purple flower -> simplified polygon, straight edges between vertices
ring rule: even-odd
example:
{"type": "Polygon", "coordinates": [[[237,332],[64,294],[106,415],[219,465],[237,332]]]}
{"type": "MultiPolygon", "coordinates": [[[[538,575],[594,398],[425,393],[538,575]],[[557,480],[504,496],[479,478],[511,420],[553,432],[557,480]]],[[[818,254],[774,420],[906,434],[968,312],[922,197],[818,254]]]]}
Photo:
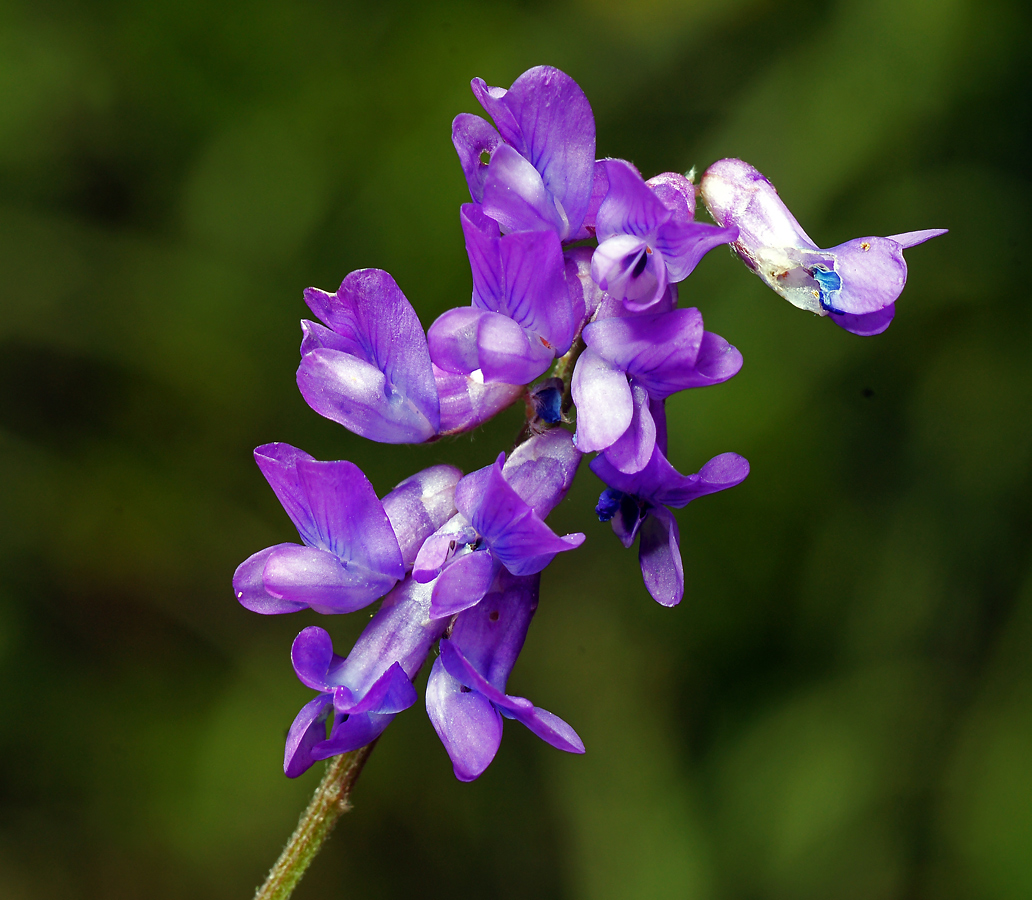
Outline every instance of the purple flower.
{"type": "Polygon", "coordinates": [[[551,745],[569,752],[584,753],[583,742],[568,724],[551,713],[536,707],[527,699],[505,694],[506,684],[521,648],[538,601],[540,575],[515,576],[502,569],[481,603],[457,615],[450,637],[440,641],[440,655],[433,665],[427,686],[426,701],[428,714],[452,761],[456,777],[463,781],[470,781],[478,777],[492,761],[500,745],[503,717],[517,720],[551,745]]]}
{"type": "Polygon", "coordinates": [[[430,608],[434,617],[448,616],[472,606],[481,601],[502,568],[514,575],[533,575],[543,570],[558,553],[576,548],[584,541],[584,534],[556,535],[543,520],[570,488],[581,457],[567,432],[555,428],[520,445],[503,468],[504,454],[500,455],[494,465],[469,474],[456,488],[457,514],[426,541],[418,553],[412,576],[423,583],[435,579],[430,608]]]}
{"type": "Polygon", "coordinates": [[[943,229],[929,229],[890,236],[857,238],[827,250],[820,249],[806,234],[765,177],[749,164],[737,159],[723,159],[710,166],[700,184],[703,200],[715,221],[724,226],[738,226],[739,236],[732,249],[765,283],[793,305],[830,318],[843,329],[859,335],[875,335],[887,329],[894,315],[894,305],[906,282],[907,268],[901,251],[947,232],[943,229]]]}
{"type": "Polygon", "coordinates": [[[447,627],[447,619],[433,620],[428,617],[430,585],[422,585],[409,578],[401,582],[387,597],[345,659],[333,653],[331,638],[324,629],[312,626],[303,630],[294,641],[291,654],[295,672],[304,685],[321,692],[301,709],[287,735],[284,759],[284,772],[294,778],[308,769],[314,761],[354,750],[376,739],[399,712],[413,705],[418,697],[412,683],[434,643],[447,627]],[[327,738],[326,727],[331,712],[335,715],[331,732],[327,738]]]}
{"type": "Polygon", "coordinates": [[[523,73],[508,90],[488,86],[480,77],[471,81],[472,92],[494,120],[497,130],[480,117],[461,113],[453,122],[452,137],[474,201],[507,232],[553,230],[562,241],[581,237],[582,225],[591,205],[595,176],[595,127],[590,105],[582,90],[569,76],[554,67],[538,66],[523,73]]]}
{"type": "Polygon", "coordinates": [[[454,488],[462,474],[452,466],[436,466],[408,479],[380,502],[362,470],[348,461],[322,462],[285,443],[263,445],[255,450],[256,461],[301,536],[304,545],[281,543],[256,553],[238,567],[233,578],[234,593],[244,608],[263,614],[287,613],[309,608],[324,614],[346,613],[366,606],[389,591],[413,562],[421,542],[454,513],[454,488]]]}
{"type": "Polygon", "coordinates": [[[328,327],[303,320],[302,360],[297,373],[298,386],[307,403],[318,413],[369,439],[387,443],[418,443],[434,437],[440,429],[439,399],[425,337],[416,313],[391,276],[382,270],[368,269],[350,272],[334,295],[311,287],[304,292],[309,307],[328,327]]]}
{"type": "Polygon", "coordinates": [[[473,204],[464,204],[460,214],[473,276],[473,306],[453,309],[440,316],[428,331],[430,355],[435,365],[446,372],[467,375],[475,373],[486,383],[526,384],[543,373],[555,358],[569,351],[573,338],[574,318],[565,278],[562,252],[558,237],[552,231],[524,232],[500,236],[498,225],[473,204]]]}
{"type": "Polygon", "coordinates": [[[486,383],[481,378],[447,372],[434,365],[433,370],[440,402],[440,433],[444,435],[455,434],[475,428],[515,402],[523,393],[524,385],[498,382],[486,383]]]}
{"type": "Polygon", "coordinates": [[[659,401],[682,389],[721,383],[736,374],[743,364],[740,352],[717,335],[704,331],[700,311],[690,308],[664,312],[598,319],[584,327],[582,335],[587,347],[577,362],[572,379],[572,396],[577,409],[576,446],[583,452],[606,450],[611,462],[627,473],[639,471],[648,463],[655,445],[655,426],[648,405],[649,398],[659,401]]]}
{"type": "Polygon", "coordinates": [[[592,258],[592,275],[601,288],[633,310],[647,309],[660,301],[668,284],[684,280],[708,251],[737,237],[737,228],[722,228],[693,221],[695,202],[694,185],[681,175],[669,172],[644,182],[636,167],[623,160],[609,159],[603,161],[607,174],[609,189],[598,211],[596,229],[599,245],[592,258]]]}
{"type": "MultiPolygon", "coordinates": [[[[596,509],[600,521],[611,521],[614,531],[625,547],[629,547],[640,533],[639,559],[646,588],[655,600],[666,607],[679,604],[684,592],[684,578],[679,546],[679,533],[675,517],[666,507],[682,508],[697,497],[723,490],[741,483],[749,473],[748,461],[736,453],[725,453],[713,458],[696,474],[685,476],[678,473],[668,461],[660,448],[661,441],[655,448],[647,466],[637,473],[628,475],[611,464],[605,456],[595,457],[589,467],[608,487],[602,494],[596,509]]],[[[655,413],[662,419],[659,409],[655,413]]]]}

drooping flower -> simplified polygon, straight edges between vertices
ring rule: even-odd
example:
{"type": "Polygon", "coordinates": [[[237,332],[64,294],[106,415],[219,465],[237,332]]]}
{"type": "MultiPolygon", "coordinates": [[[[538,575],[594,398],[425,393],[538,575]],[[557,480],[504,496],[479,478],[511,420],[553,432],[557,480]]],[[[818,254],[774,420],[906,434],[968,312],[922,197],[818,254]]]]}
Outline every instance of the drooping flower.
{"type": "MultiPolygon", "coordinates": [[[[741,483],[749,475],[748,461],[736,453],[725,453],[713,458],[696,474],[682,475],[673,468],[661,449],[662,441],[655,446],[647,466],[637,473],[627,474],[611,464],[605,456],[597,456],[590,464],[590,468],[608,487],[602,494],[596,509],[600,521],[611,521],[614,532],[626,548],[640,535],[639,559],[645,585],[652,597],[665,607],[679,604],[684,592],[684,579],[677,522],[668,508],[682,508],[697,497],[723,490],[741,483]]],[[[662,414],[657,408],[655,415],[662,420],[662,414]]]]}
{"type": "Polygon", "coordinates": [[[577,408],[576,444],[582,452],[606,451],[612,463],[629,474],[641,470],[649,461],[655,445],[655,426],[647,401],[661,400],[680,390],[721,383],[740,371],[742,355],[722,338],[704,330],[701,314],[694,307],[663,312],[597,319],[581,331],[587,347],[577,362],[572,379],[572,395],[577,408]]]}
{"type": "Polygon", "coordinates": [[[633,310],[648,309],[660,301],[668,284],[684,280],[708,251],[737,237],[737,228],[723,228],[694,221],[695,201],[694,185],[677,173],[665,173],[646,182],[634,166],[624,160],[608,159],[602,161],[608,177],[608,192],[597,213],[596,235],[600,243],[592,258],[592,275],[601,288],[633,310]]]}
{"type": "Polygon", "coordinates": [[[448,619],[432,620],[428,615],[431,586],[406,578],[389,593],[345,659],[333,653],[331,637],[324,629],[313,626],[303,630],[295,640],[290,654],[298,679],[320,693],[301,709],[287,734],[283,769],[290,778],[302,774],[316,761],[363,747],[379,736],[397,714],[415,703],[417,695],[412,683],[433,645],[447,627],[448,619]],[[335,717],[328,737],[326,728],[331,712],[335,717]]]}
{"type": "Polygon", "coordinates": [[[302,360],[297,373],[297,384],[307,403],[320,414],[369,439],[387,443],[419,443],[436,436],[441,426],[439,399],[424,332],[412,306],[388,273],[375,268],[350,272],[334,295],[312,287],[305,290],[305,301],[326,326],[303,320],[302,360]]]}
{"type": "Polygon", "coordinates": [[[590,105],[582,90],[570,76],[551,66],[539,66],[522,73],[509,90],[487,86],[483,79],[475,78],[470,85],[475,96],[494,121],[495,127],[477,115],[461,114],[453,121],[452,138],[474,201],[507,232],[553,230],[562,241],[582,238],[582,226],[591,206],[595,174],[595,127],[590,105]]]}
{"type": "Polygon", "coordinates": [[[448,310],[432,324],[427,335],[432,363],[448,372],[466,375],[476,373],[486,383],[526,384],[542,374],[557,356],[562,356],[570,349],[575,324],[564,272],[564,262],[558,237],[552,231],[524,232],[501,236],[497,224],[472,203],[461,208],[461,220],[473,276],[472,306],[448,310]]]}
{"type": "Polygon", "coordinates": [[[264,614],[281,614],[309,608],[324,614],[346,613],[366,606],[387,593],[411,565],[422,542],[454,513],[454,490],[462,472],[450,466],[434,466],[405,481],[381,502],[361,470],[349,461],[322,462],[285,443],[263,445],[255,451],[256,461],[301,536],[304,545],[288,543],[274,545],[251,556],[237,568],[233,580],[234,594],[245,608],[264,614]]]}
{"type": "Polygon", "coordinates": [[[557,536],[543,520],[570,488],[581,457],[565,430],[555,429],[531,438],[514,451],[506,463],[504,453],[494,463],[465,477],[456,488],[456,515],[427,539],[418,553],[412,577],[425,582],[436,578],[431,601],[431,614],[435,617],[450,615],[477,604],[486,593],[502,568],[514,575],[531,575],[542,571],[558,553],[577,548],[585,540],[582,533],[557,536]]]}
{"type": "Polygon", "coordinates": [[[427,686],[426,703],[428,714],[452,761],[456,777],[463,781],[470,781],[478,777],[492,761],[500,745],[503,717],[517,720],[551,745],[569,752],[584,753],[583,742],[568,724],[551,713],[536,707],[527,699],[505,694],[506,684],[521,648],[538,601],[540,575],[515,576],[502,568],[486,596],[476,606],[458,614],[449,638],[440,641],[440,655],[434,662],[427,686]]]}
{"type": "Polygon", "coordinates": [[[902,251],[945,233],[947,229],[929,229],[884,237],[873,236],[854,239],[830,249],[820,249],[807,235],[766,178],[752,166],[738,159],[723,159],[711,165],[699,184],[704,202],[717,224],[739,228],[738,238],[732,246],[736,253],[768,286],[795,306],[829,318],[843,329],[859,335],[875,335],[887,329],[895,313],[895,302],[906,283],[907,269],[902,251]]]}

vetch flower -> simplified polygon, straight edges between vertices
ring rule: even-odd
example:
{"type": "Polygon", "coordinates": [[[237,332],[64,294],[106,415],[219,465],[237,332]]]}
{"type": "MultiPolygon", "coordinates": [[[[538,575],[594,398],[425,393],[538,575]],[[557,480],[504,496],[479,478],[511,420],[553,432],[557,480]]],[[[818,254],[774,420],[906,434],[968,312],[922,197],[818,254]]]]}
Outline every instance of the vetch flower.
{"type": "Polygon", "coordinates": [[[470,84],[475,96],[494,121],[496,128],[476,115],[461,114],[453,121],[452,138],[474,201],[507,232],[551,230],[563,241],[580,238],[582,225],[591,205],[595,174],[595,128],[592,110],[582,90],[570,76],[551,66],[538,66],[523,73],[508,90],[489,86],[479,77],[470,84]]]}
{"type": "Polygon", "coordinates": [[[680,390],[720,383],[735,375],[743,365],[740,352],[718,335],[704,331],[702,317],[696,308],[684,308],[662,312],[598,319],[584,327],[582,335],[587,347],[577,362],[572,379],[572,396],[577,409],[576,445],[583,452],[606,450],[613,463],[630,474],[645,467],[653,453],[656,431],[647,400],[661,400],[680,390]]]}
{"type": "Polygon", "coordinates": [[[312,287],[305,290],[305,301],[326,326],[303,320],[302,360],[297,373],[297,384],[305,400],[316,412],[369,439],[387,443],[419,443],[434,437],[441,427],[439,399],[424,332],[412,306],[387,271],[366,268],[349,274],[334,295],[312,287]]]}
{"type": "MultiPolygon", "coordinates": [[[[623,473],[603,456],[596,457],[589,465],[591,469],[608,487],[601,495],[596,510],[600,521],[611,521],[613,530],[626,548],[640,535],[639,559],[645,585],[652,597],[665,607],[679,604],[684,592],[684,579],[677,522],[668,508],[682,508],[697,497],[723,490],[741,483],[749,475],[748,461],[736,453],[725,453],[713,458],[696,474],[685,476],[675,470],[661,450],[662,441],[655,446],[647,467],[634,474],[623,473]]],[[[657,409],[655,414],[662,419],[662,413],[657,409]]]]}
{"type": "Polygon", "coordinates": [[[525,441],[506,461],[502,453],[495,464],[467,475],[456,488],[456,515],[423,543],[414,565],[413,578],[425,582],[435,579],[430,608],[432,617],[448,616],[474,605],[482,599],[502,568],[515,575],[531,575],[542,571],[558,553],[577,548],[584,541],[584,534],[556,535],[543,520],[570,488],[581,457],[565,430],[554,429],[525,441]]]}
{"type": "Polygon", "coordinates": [[[592,258],[591,274],[602,289],[623,302],[631,310],[647,309],[660,301],[668,284],[684,280],[708,251],[737,237],[737,227],[723,228],[694,221],[695,201],[694,185],[683,176],[673,173],[665,173],[646,182],[634,166],[624,160],[608,159],[602,161],[608,177],[608,192],[597,213],[596,232],[599,244],[592,258]]]}
{"type": "Polygon", "coordinates": [[[906,283],[907,267],[901,251],[946,233],[946,229],[929,229],[884,237],[873,236],[854,239],[826,250],[817,247],[784,204],[773,185],[752,166],[738,159],[723,159],[710,166],[700,182],[701,195],[716,223],[739,228],[738,238],[732,246],[739,257],[771,288],[795,306],[829,318],[843,329],[859,335],[879,334],[888,327],[895,313],[895,302],[906,283]]]}
{"type": "Polygon", "coordinates": [[[245,609],[264,614],[281,614],[309,608],[324,614],[346,613],[366,606],[388,592],[412,564],[422,541],[454,513],[454,489],[462,473],[450,466],[434,466],[405,481],[381,502],[363,472],[349,461],[322,462],[285,443],[263,445],[255,450],[256,461],[301,536],[304,545],[288,543],[274,545],[251,556],[237,568],[233,580],[234,593],[245,609]]]}
{"type": "Polygon", "coordinates": [[[492,761],[500,745],[503,717],[517,720],[551,745],[569,752],[584,753],[584,743],[568,724],[551,713],[536,707],[527,699],[505,694],[506,684],[522,646],[538,601],[540,575],[515,576],[502,568],[487,595],[474,607],[458,614],[449,637],[440,641],[440,655],[435,661],[427,684],[426,697],[427,712],[451,759],[456,777],[463,781],[470,781],[478,777],[492,761]]]}
{"type": "Polygon", "coordinates": [[[498,225],[473,204],[464,204],[460,214],[473,276],[472,307],[450,309],[435,321],[428,331],[429,350],[434,365],[448,372],[467,375],[477,372],[483,381],[525,385],[543,373],[557,356],[562,356],[570,349],[575,325],[559,240],[552,231],[524,232],[500,236],[498,225]]]}
{"type": "Polygon", "coordinates": [[[285,745],[284,771],[290,778],[302,774],[316,761],[363,747],[381,734],[397,713],[413,705],[418,697],[412,683],[433,645],[447,627],[448,619],[433,620],[428,617],[430,587],[406,578],[390,592],[345,659],[333,653],[331,637],[324,629],[314,626],[304,629],[293,642],[291,656],[296,674],[305,685],[321,692],[301,709],[290,728],[285,745]],[[325,729],[331,712],[335,718],[328,737],[325,729]]]}

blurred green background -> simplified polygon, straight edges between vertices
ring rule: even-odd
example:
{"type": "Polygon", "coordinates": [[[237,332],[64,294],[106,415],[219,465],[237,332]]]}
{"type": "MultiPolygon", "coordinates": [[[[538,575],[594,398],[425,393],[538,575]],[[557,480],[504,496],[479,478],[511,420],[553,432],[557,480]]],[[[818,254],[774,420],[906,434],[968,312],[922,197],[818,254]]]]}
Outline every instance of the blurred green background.
{"type": "Polygon", "coordinates": [[[909,252],[910,281],[888,333],[863,340],[781,302],[724,250],[709,255],[680,295],[744,353],[744,370],[726,386],[678,395],[670,404],[672,460],[686,473],[726,449],[752,460],[747,482],[680,512],[687,600],[671,611],[648,599],[635,559],[591,513],[600,485],[586,469],[551,524],[589,539],[545,572],[541,608],[509,687],[569,720],[589,747],[584,757],[562,755],[511,722],[495,763],[477,783],[460,785],[420,705],[397,719],[371,758],[348,815],[297,894],[299,898],[873,898],[1027,898],[1032,895],[1032,312],[1027,284],[1032,148],[1032,11],[1024,0],[605,0],[401,3],[0,0],[0,898],[248,898],[288,835],[322,768],[292,783],[281,774],[282,736],[309,692],[294,679],[287,652],[294,633],[318,621],[346,648],[368,617],[255,617],[233,602],[230,575],[249,553],[296,535],[250,457],[253,446],[276,439],[361,465],[381,494],[417,468],[445,460],[476,468],[512,442],[521,414],[514,409],[475,434],[425,447],[382,448],[308,411],[294,385],[305,286],[333,289],[352,268],[389,269],[427,325],[445,309],[470,302],[470,280],[457,214],[467,190],[449,140],[453,115],[479,110],[467,87],[474,74],[503,87],[532,64],[554,63],[579,81],[595,108],[599,154],[631,158],[647,176],[740,155],[765,172],[822,247],[857,236],[947,226],[951,234],[909,252]]]}

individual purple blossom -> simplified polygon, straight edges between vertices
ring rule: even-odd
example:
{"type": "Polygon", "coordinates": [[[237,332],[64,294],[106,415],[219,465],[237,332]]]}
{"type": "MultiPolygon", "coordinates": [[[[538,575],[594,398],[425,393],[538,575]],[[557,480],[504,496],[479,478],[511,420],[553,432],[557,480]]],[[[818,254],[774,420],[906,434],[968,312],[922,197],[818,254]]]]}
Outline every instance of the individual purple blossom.
{"type": "Polygon", "coordinates": [[[454,489],[462,474],[458,469],[443,465],[430,468],[404,481],[381,502],[360,468],[347,461],[322,462],[286,443],[265,444],[255,450],[256,462],[300,534],[303,544],[281,543],[254,554],[238,567],[233,578],[234,595],[245,608],[263,614],[281,614],[309,608],[324,614],[344,613],[362,608],[387,593],[413,563],[423,541],[454,513],[454,489]]]}
{"type": "Polygon", "coordinates": [[[582,452],[606,450],[611,462],[626,473],[642,470],[653,454],[656,429],[647,401],[661,400],[680,390],[721,383],[740,371],[742,355],[719,335],[704,331],[701,314],[694,307],[653,313],[598,319],[584,327],[582,335],[587,347],[578,360],[572,377],[572,396],[577,409],[576,444],[582,452]]]}
{"type": "Polygon", "coordinates": [[[452,138],[474,201],[507,232],[552,230],[563,241],[584,237],[582,226],[592,204],[595,181],[595,127],[591,107],[582,90],[570,76],[551,66],[539,66],[522,73],[509,90],[489,86],[480,78],[473,79],[470,89],[495,122],[495,128],[478,115],[461,114],[453,121],[452,138]]]}
{"type": "MultiPolygon", "coordinates": [[[[684,591],[684,578],[677,521],[667,507],[682,508],[697,497],[723,490],[741,483],[749,473],[748,460],[735,453],[724,453],[708,461],[697,474],[681,475],[670,464],[661,448],[665,439],[656,444],[648,464],[637,473],[628,474],[619,470],[604,456],[597,456],[590,464],[590,468],[608,487],[602,494],[596,509],[600,521],[611,521],[614,532],[625,547],[631,547],[636,536],[640,536],[639,559],[645,585],[652,597],[663,606],[674,606],[681,601],[684,591]]],[[[655,413],[665,429],[662,412],[656,408],[655,413]]]]}
{"type": "Polygon", "coordinates": [[[472,306],[448,310],[432,324],[427,335],[432,363],[447,372],[466,375],[477,373],[485,383],[527,384],[543,373],[557,356],[563,356],[571,347],[575,323],[565,277],[562,250],[557,236],[551,231],[523,232],[501,236],[497,224],[472,203],[461,208],[461,220],[473,276],[472,306]]]}
{"type": "Polygon", "coordinates": [[[530,622],[538,603],[540,575],[515,576],[502,569],[486,595],[476,606],[458,614],[449,637],[440,641],[440,655],[434,662],[426,689],[426,704],[429,717],[452,761],[456,777],[463,781],[470,781],[478,777],[492,761],[500,745],[503,717],[517,720],[554,747],[576,753],[584,753],[584,743],[568,724],[551,713],[536,707],[528,699],[505,694],[506,684],[525,639],[530,622]]]}
{"type": "Polygon", "coordinates": [[[624,160],[608,159],[602,162],[607,173],[608,191],[597,213],[596,234],[599,244],[592,258],[592,276],[601,288],[633,310],[648,309],[660,301],[668,284],[684,280],[708,251],[737,237],[737,227],[723,228],[694,221],[695,203],[694,185],[684,176],[674,173],[665,173],[646,182],[635,167],[624,160]]]}
{"type": "Polygon", "coordinates": [[[413,705],[418,697],[412,683],[434,643],[444,631],[449,620],[428,618],[430,587],[406,577],[388,595],[345,659],[333,652],[331,638],[325,630],[315,626],[304,629],[296,638],[290,653],[296,674],[305,685],[321,692],[301,709],[289,730],[285,746],[284,771],[290,778],[302,774],[316,761],[357,749],[376,739],[399,712],[413,705]],[[328,737],[326,727],[331,712],[335,717],[328,737]]]}
{"type": "Polygon", "coordinates": [[[928,229],[889,236],[857,238],[827,250],[818,248],[805,232],[782,201],[773,185],[752,166],[738,159],[723,159],[713,164],[704,174],[699,188],[708,210],[718,224],[739,229],[738,239],[732,246],[739,257],[772,289],[795,306],[827,317],[844,329],[858,335],[879,334],[889,326],[895,313],[895,302],[906,283],[907,269],[902,251],[945,233],[947,229],[928,229]]]}
{"type": "Polygon", "coordinates": [[[320,414],[371,440],[388,443],[419,443],[436,436],[441,425],[438,393],[423,329],[411,305],[387,271],[366,269],[350,272],[334,295],[312,287],[305,290],[305,301],[325,326],[303,320],[302,360],[297,373],[297,385],[308,404],[320,414]]]}
{"type": "Polygon", "coordinates": [[[506,462],[502,453],[493,465],[467,475],[456,488],[457,515],[443,525],[422,545],[413,569],[413,578],[425,582],[435,579],[430,610],[434,617],[450,615],[479,603],[502,568],[514,575],[531,575],[542,571],[558,553],[577,548],[584,540],[583,533],[559,537],[544,523],[544,518],[565,495],[573,481],[581,457],[568,432],[559,428],[532,437],[514,451],[506,462]]]}

